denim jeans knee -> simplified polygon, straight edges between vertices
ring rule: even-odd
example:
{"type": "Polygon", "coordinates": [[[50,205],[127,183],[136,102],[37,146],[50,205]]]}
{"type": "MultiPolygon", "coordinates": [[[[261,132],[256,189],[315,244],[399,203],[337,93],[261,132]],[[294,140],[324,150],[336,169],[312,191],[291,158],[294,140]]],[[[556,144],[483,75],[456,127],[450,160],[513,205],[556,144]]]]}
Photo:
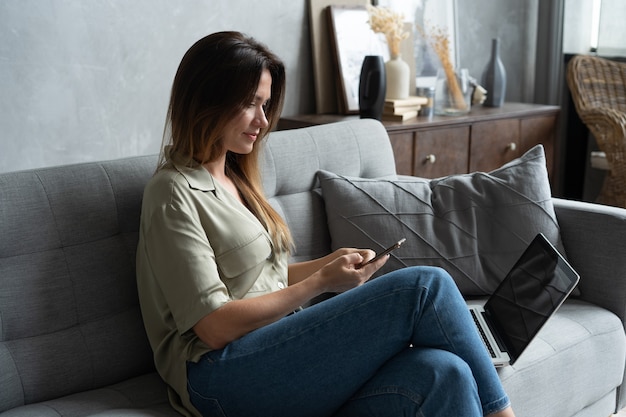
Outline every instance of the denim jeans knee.
{"type": "Polygon", "coordinates": [[[427,348],[409,348],[392,359],[379,370],[373,378],[364,385],[354,397],[341,408],[335,417],[397,417],[402,409],[402,415],[429,416],[455,416],[478,417],[482,416],[482,410],[476,384],[472,376],[472,372],[468,365],[453,353],[442,350],[427,348]]]}

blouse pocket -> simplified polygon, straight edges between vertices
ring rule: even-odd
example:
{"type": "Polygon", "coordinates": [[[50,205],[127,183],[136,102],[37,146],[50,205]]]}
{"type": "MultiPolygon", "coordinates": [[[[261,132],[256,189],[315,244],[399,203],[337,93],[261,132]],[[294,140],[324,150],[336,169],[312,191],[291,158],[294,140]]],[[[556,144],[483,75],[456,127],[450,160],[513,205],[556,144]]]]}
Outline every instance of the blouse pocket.
{"type": "MultiPolygon", "coordinates": [[[[244,245],[231,249],[216,257],[217,264],[224,278],[224,282],[233,296],[236,298],[243,298],[247,292],[251,290],[256,283],[258,287],[260,283],[257,282],[266,264],[272,255],[272,247],[267,237],[263,234],[259,234],[252,240],[244,245]]],[[[263,290],[257,287],[255,291],[263,290]]]]}

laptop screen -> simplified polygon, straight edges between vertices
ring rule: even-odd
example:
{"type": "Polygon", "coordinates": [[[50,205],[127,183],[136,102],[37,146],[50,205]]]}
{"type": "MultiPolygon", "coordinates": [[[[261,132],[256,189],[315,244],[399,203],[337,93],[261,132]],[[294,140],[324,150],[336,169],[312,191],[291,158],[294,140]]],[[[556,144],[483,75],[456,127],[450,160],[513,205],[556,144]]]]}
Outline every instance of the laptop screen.
{"type": "Polygon", "coordinates": [[[516,360],[552,314],[556,311],[576,285],[578,281],[578,275],[543,235],[539,234],[532,242],[506,277],[491,296],[485,305],[485,310],[490,320],[495,326],[506,347],[512,362],[516,360]]]}

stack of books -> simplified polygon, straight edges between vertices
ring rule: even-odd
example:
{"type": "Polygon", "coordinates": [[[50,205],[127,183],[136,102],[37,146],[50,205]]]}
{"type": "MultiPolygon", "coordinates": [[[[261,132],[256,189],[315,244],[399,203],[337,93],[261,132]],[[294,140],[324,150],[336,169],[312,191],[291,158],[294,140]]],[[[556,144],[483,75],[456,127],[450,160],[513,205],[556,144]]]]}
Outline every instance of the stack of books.
{"type": "Polygon", "coordinates": [[[427,104],[427,98],[418,96],[409,96],[408,98],[400,99],[386,99],[384,105],[382,119],[389,121],[403,121],[417,117],[419,111],[422,105],[427,104]]]}

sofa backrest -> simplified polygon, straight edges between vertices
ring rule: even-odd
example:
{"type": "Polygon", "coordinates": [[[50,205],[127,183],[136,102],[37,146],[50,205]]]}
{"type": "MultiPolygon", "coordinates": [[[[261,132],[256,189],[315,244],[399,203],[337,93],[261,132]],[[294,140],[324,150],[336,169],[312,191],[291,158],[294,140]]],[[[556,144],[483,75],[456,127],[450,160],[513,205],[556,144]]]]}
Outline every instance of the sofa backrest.
{"type": "Polygon", "coordinates": [[[157,158],[153,156],[0,174],[0,411],[23,405],[111,384],[153,370],[153,362],[138,306],[135,276],[135,259],[141,199],[144,185],[154,171],[157,158]]]}
{"type": "MultiPolygon", "coordinates": [[[[155,170],[157,156],[148,156],[0,174],[0,412],[16,407],[112,384],[153,370],[152,354],[144,330],[138,303],[135,276],[135,259],[141,201],[144,187],[155,170]]],[[[264,185],[272,203],[286,219],[293,231],[297,247],[294,259],[307,259],[329,253],[330,245],[323,203],[316,189],[315,173],[320,168],[348,175],[377,177],[396,174],[393,156],[386,132],[377,121],[359,120],[353,122],[272,133],[269,137],[262,166],[264,185]]]]}

